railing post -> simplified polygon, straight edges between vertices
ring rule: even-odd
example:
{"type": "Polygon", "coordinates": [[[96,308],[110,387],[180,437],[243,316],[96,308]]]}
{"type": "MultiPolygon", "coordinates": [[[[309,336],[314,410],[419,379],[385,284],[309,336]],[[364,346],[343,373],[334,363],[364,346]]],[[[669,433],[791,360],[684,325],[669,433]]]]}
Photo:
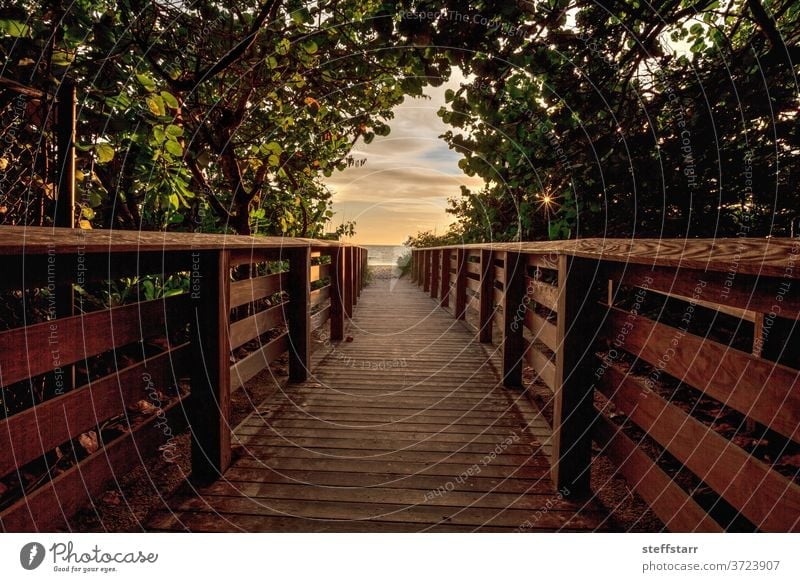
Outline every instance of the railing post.
{"type": "Polygon", "coordinates": [[[437,298],[439,291],[440,261],[442,250],[431,251],[431,272],[430,295],[433,298],[437,298]]]}
{"type": "Polygon", "coordinates": [[[287,252],[290,264],[290,271],[287,286],[289,301],[286,311],[286,315],[289,337],[289,382],[295,383],[307,381],[309,364],[311,332],[310,317],[310,281],[311,251],[310,247],[290,248],[287,252]]]}
{"type": "Polygon", "coordinates": [[[410,269],[411,277],[411,282],[418,282],[417,271],[417,251],[412,248],[411,253],[411,271],[410,269]]]}
{"type": "Polygon", "coordinates": [[[504,260],[505,288],[503,307],[503,377],[504,387],[522,387],[522,378],[523,360],[525,352],[525,339],[523,334],[526,309],[525,295],[526,255],[514,252],[507,252],[504,260]]]}
{"type": "Polygon", "coordinates": [[[423,292],[430,292],[430,262],[431,252],[427,250],[422,251],[423,255],[423,260],[422,264],[423,272],[423,292]]]}
{"type": "Polygon", "coordinates": [[[193,268],[190,298],[193,304],[192,339],[193,360],[195,364],[191,380],[191,394],[189,400],[188,413],[192,438],[192,478],[200,482],[206,482],[219,478],[231,463],[231,436],[229,423],[230,405],[229,280],[230,258],[228,250],[193,253],[193,268]]]}
{"type": "Polygon", "coordinates": [[[331,282],[330,313],[330,340],[335,341],[343,340],[344,335],[344,306],[343,302],[344,268],[344,248],[340,246],[335,248],[331,256],[331,273],[330,278],[331,282]]]}
{"type": "Polygon", "coordinates": [[[344,303],[345,313],[348,318],[353,317],[353,283],[354,279],[353,266],[353,246],[349,246],[344,249],[345,264],[344,267],[344,303]]]}
{"type": "Polygon", "coordinates": [[[353,262],[353,286],[352,299],[353,309],[357,305],[360,292],[361,275],[360,272],[360,249],[357,247],[353,247],[353,252],[352,256],[353,262]]]}
{"type": "Polygon", "coordinates": [[[450,287],[450,274],[451,254],[452,250],[449,248],[441,250],[440,292],[440,306],[444,308],[449,307],[450,287]]]}
{"type": "Polygon", "coordinates": [[[456,261],[455,301],[454,316],[457,319],[462,320],[465,318],[466,306],[466,264],[467,256],[466,252],[463,248],[459,248],[456,252],[457,256],[456,261]]]}
{"type": "Polygon", "coordinates": [[[591,428],[594,411],[593,401],[592,364],[594,360],[592,346],[596,328],[599,323],[597,301],[591,296],[597,262],[589,260],[561,255],[558,262],[559,292],[557,306],[557,337],[552,446],[552,481],[557,489],[567,491],[569,496],[582,497],[589,493],[590,464],[591,460],[591,428]]]}
{"type": "Polygon", "coordinates": [[[493,252],[490,250],[480,250],[480,269],[481,273],[480,282],[479,313],[479,341],[482,343],[492,343],[492,316],[494,280],[493,257],[493,252]]]}

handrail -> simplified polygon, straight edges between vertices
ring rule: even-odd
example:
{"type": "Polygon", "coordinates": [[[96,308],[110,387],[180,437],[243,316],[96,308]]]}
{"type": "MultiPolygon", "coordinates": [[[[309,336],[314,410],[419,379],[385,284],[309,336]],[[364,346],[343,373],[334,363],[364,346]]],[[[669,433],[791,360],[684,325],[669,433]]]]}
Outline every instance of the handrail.
{"type": "Polygon", "coordinates": [[[800,487],[769,462],[754,456],[695,417],[664,388],[679,382],[744,419],[741,425],[754,434],[767,432],[773,440],[800,443],[800,358],[785,346],[799,341],[797,322],[800,318],[800,239],[734,239],[704,240],[600,240],[479,244],[412,249],[412,278],[444,308],[474,327],[478,341],[502,343],[504,385],[523,389],[523,367],[528,365],[536,380],[551,390],[552,420],[552,479],[557,489],[577,497],[588,496],[593,440],[670,529],[680,531],[714,531],[728,527],[723,518],[707,512],[649,456],[647,447],[639,446],[593,403],[598,398],[612,404],[674,458],[747,519],[757,530],[788,531],[800,527],[800,487]]]}
{"type": "Polygon", "coordinates": [[[4,387],[0,426],[0,480],[16,472],[23,495],[9,506],[0,506],[0,530],[27,531],[67,526],[65,520],[116,476],[127,472],[149,453],[173,454],[175,432],[187,424],[192,434],[192,478],[201,482],[221,477],[231,461],[230,401],[232,392],[288,352],[289,382],[304,382],[309,375],[312,326],[328,325],[330,340],[340,340],[361,290],[367,252],[365,248],[337,241],[292,238],[180,233],[85,230],[25,227],[0,227],[0,292],[45,289],[54,306],[43,320],[0,332],[0,386],[4,387]],[[165,278],[178,272],[190,275],[188,292],[149,301],[139,298],[124,306],[73,316],[73,286],[146,275],[165,278]],[[44,459],[45,467],[54,461],[53,448],[92,434],[100,448],[36,487],[23,481],[22,465],[44,459]],[[123,414],[130,427],[114,440],[99,427],[123,414]],[[15,391],[27,394],[27,403],[6,403],[5,396],[15,391]],[[143,406],[151,410],[141,424],[131,409],[143,406]],[[92,369],[98,357],[111,363],[101,372],[92,369]],[[271,275],[264,271],[282,268],[288,269],[271,275]],[[321,286],[312,301],[312,285],[321,286]]]}

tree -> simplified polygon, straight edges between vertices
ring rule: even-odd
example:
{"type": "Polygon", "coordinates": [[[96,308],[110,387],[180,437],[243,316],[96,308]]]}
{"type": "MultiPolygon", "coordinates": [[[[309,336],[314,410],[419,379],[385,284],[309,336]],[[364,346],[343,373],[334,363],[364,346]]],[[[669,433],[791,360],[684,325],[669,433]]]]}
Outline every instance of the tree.
{"type": "Polygon", "coordinates": [[[799,144],[797,117],[798,88],[796,80],[800,33],[800,5],[790,0],[765,1],[751,0],[663,0],[652,2],[558,0],[523,4],[529,8],[522,38],[511,36],[500,52],[488,52],[472,60],[465,71],[474,76],[471,82],[448,94],[449,105],[439,113],[454,128],[443,136],[463,157],[460,164],[467,174],[482,176],[488,185],[480,192],[465,191],[450,203],[467,240],[524,240],[586,236],[659,236],[785,235],[800,203],[797,189],[799,144]]]}
{"type": "MultiPolygon", "coordinates": [[[[75,3],[14,2],[4,8],[0,28],[5,64],[3,102],[11,105],[17,79],[48,96],[55,94],[61,81],[69,77],[78,84],[80,97],[78,178],[83,217],[101,226],[203,228],[318,237],[331,216],[330,197],[320,178],[355,162],[347,156],[356,140],[388,134],[392,108],[407,95],[420,95],[424,84],[441,82],[450,72],[446,59],[428,59],[421,49],[395,50],[410,41],[395,23],[400,4],[369,1],[308,3],[276,0],[219,2],[121,1],[90,1],[75,3]]],[[[8,200],[40,200],[47,207],[56,180],[53,166],[36,169],[37,179],[18,184],[8,200]]],[[[53,128],[26,113],[20,121],[29,131],[17,134],[16,147],[30,152],[53,128]]],[[[7,223],[46,223],[48,212],[32,215],[29,205],[18,204],[1,217],[7,223]]],[[[30,103],[47,113],[53,99],[46,97],[30,103]]],[[[40,167],[47,164],[45,152],[36,152],[40,167]]]]}

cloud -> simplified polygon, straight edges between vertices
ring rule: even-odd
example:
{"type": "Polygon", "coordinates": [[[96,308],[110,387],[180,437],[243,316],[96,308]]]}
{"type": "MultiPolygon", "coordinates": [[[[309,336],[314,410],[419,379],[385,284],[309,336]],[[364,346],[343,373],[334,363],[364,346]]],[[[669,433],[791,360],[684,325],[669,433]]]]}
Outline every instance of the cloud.
{"type": "Polygon", "coordinates": [[[333,192],[334,225],[347,220],[357,220],[356,241],[365,244],[400,244],[409,235],[421,230],[436,230],[442,233],[454,218],[445,212],[448,198],[459,196],[461,184],[474,188],[481,187],[482,180],[464,175],[458,167],[459,154],[449,149],[446,143],[438,137],[448,129],[436,113],[444,103],[444,92],[448,87],[456,88],[464,78],[455,70],[453,78],[442,87],[428,89],[429,99],[408,99],[394,110],[395,118],[389,122],[392,130],[390,136],[378,137],[370,144],[358,143],[353,153],[356,159],[366,158],[365,166],[349,168],[326,179],[326,183],[333,192]]]}

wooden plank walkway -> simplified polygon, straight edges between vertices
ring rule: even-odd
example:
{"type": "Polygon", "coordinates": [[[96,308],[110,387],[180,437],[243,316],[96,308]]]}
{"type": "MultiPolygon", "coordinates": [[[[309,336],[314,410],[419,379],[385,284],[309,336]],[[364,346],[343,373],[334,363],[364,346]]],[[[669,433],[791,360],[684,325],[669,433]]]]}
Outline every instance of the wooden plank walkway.
{"type": "Polygon", "coordinates": [[[542,445],[549,431],[520,393],[502,388],[493,346],[477,344],[471,331],[409,282],[378,280],[364,290],[347,333],[353,341],[322,345],[315,354],[312,378],[304,384],[291,385],[254,411],[234,432],[235,460],[222,479],[198,490],[187,487],[167,502],[170,509],[157,512],[149,520],[150,530],[283,532],[534,531],[581,531],[597,529],[605,517],[596,505],[564,501],[550,483],[547,450],[542,445]]]}

